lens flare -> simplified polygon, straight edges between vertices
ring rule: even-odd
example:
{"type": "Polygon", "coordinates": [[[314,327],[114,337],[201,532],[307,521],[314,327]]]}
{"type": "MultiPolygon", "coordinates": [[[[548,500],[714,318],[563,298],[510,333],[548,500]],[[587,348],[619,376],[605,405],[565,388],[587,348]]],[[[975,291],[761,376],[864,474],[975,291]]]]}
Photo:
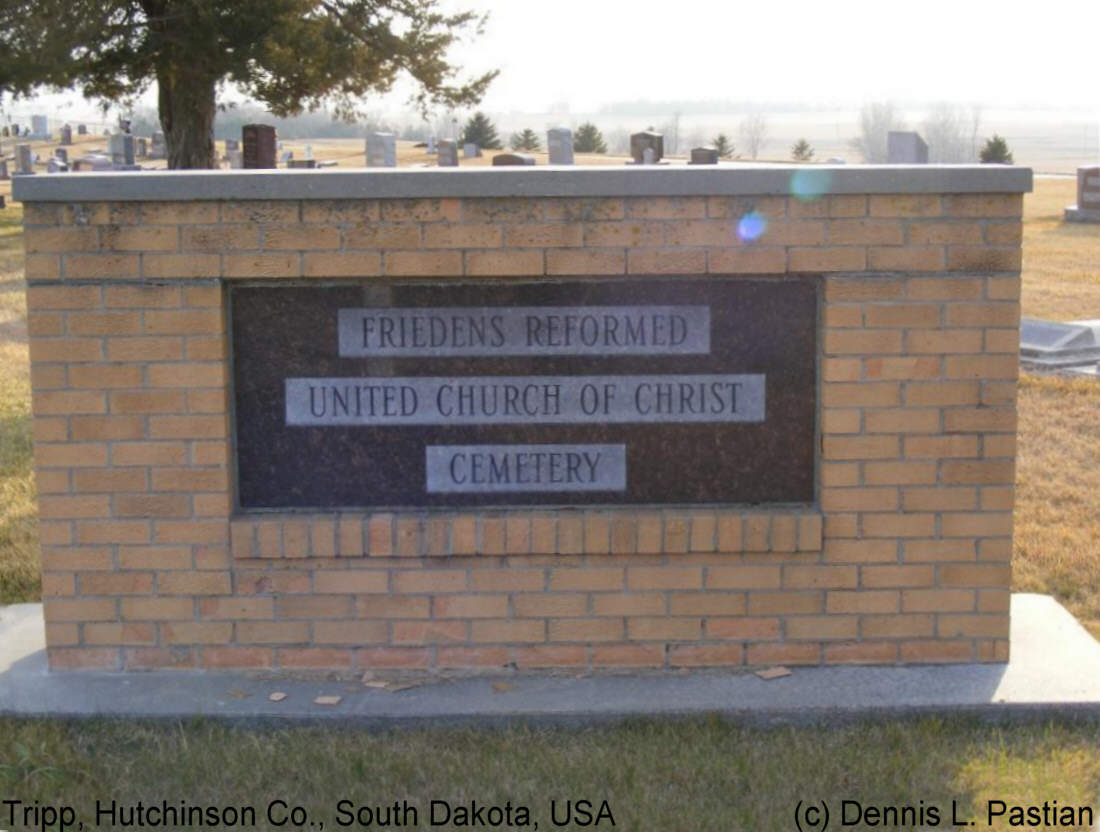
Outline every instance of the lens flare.
{"type": "Polygon", "coordinates": [[[741,217],[738,226],[738,235],[743,242],[752,242],[758,239],[765,233],[767,226],[767,218],[761,213],[755,210],[752,210],[741,217]]]}
{"type": "Polygon", "coordinates": [[[832,173],[826,170],[803,169],[796,170],[792,175],[790,185],[790,191],[793,196],[801,201],[810,201],[818,199],[828,191],[832,173]]]}

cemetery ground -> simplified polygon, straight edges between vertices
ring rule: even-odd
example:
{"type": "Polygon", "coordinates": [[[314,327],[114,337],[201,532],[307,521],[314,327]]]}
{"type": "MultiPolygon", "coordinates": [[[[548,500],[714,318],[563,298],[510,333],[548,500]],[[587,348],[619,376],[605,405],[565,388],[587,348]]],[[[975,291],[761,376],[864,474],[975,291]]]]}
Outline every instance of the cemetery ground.
{"type": "MultiPolygon", "coordinates": [[[[256,726],[197,721],[176,724],[109,720],[0,719],[0,797],[74,805],[86,816],[97,798],[128,803],[144,800],[265,807],[274,798],[304,806],[331,828],[338,799],[377,804],[406,798],[426,812],[429,799],[529,806],[547,829],[550,799],[609,800],[619,829],[788,829],[798,800],[859,800],[865,805],[935,805],[946,815],[954,798],[960,817],[981,817],[987,801],[1096,806],[1100,787],[1100,724],[1059,720],[999,726],[961,716],[835,725],[762,727],[715,719],[648,721],[585,728],[520,726],[494,730],[431,728],[367,734],[336,726],[256,726]]],[[[1100,638],[1100,438],[1100,383],[1027,373],[1021,379],[1014,583],[1017,590],[1052,594],[1100,638]]],[[[0,604],[39,599],[19,205],[0,211],[0,604]]],[[[1062,209],[1074,201],[1074,182],[1039,179],[1025,201],[1023,314],[1057,320],[1100,316],[1100,226],[1062,223],[1062,209]]]]}

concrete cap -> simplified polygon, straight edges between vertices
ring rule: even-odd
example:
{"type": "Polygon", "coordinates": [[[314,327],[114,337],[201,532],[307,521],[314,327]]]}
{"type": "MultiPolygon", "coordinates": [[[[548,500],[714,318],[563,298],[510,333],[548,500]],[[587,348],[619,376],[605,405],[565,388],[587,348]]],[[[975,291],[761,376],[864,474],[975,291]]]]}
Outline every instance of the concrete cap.
{"type": "Polygon", "coordinates": [[[435,169],[166,171],[130,173],[57,174],[16,179],[13,183],[13,199],[33,202],[351,199],[478,197],[637,197],[795,195],[810,199],[830,194],[1014,193],[1032,191],[1032,169],[1024,167],[993,165],[856,165],[818,166],[728,164],[715,167],[603,167],[553,166],[502,168],[435,169]]]}

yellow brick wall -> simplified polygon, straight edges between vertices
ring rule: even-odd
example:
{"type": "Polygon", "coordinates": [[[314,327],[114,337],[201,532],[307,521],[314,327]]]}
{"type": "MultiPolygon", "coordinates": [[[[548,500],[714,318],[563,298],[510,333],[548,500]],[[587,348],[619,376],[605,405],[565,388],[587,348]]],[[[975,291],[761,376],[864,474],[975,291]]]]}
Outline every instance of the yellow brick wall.
{"type": "Polygon", "coordinates": [[[1006,660],[1014,478],[1021,218],[1020,194],[870,195],[801,200],[774,197],[419,199],[261,202],[27,203],[25,213],[35,444],[49,657],[53,668],[369,668],[576,667],[1000,661],[1006,660]],[[234,515],[224,286],[235,279],[534,277],[673,274],[787,274],[821,275],[819,503],[771,510],[745,507],[234,515]],[[767,217],[767,231],[752,245],[739,240],[736,222],[750,210],[767,217]]]}

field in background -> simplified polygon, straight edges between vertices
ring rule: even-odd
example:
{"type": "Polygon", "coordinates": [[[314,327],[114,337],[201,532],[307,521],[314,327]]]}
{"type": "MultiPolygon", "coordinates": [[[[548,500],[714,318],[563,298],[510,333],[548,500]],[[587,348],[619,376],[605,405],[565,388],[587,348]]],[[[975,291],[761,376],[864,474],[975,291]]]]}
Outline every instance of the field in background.
{"type": "MultiPolygon", "coordinates": [[[[1100,637],[1100,516],[1095,495],[1100,494],[1100,382],[1024,374],[1020,387],[1020,419],[1014,584],[1017,590],[1050,593],[1064,603],[1096,636],[1100,637]]],[[[30,449],[29,396],[20,224],[22,214],[17,206],[0,212],[0,603],[37,599],[39,590],[30,449]]],[[[1059,320],[1100,316],[1100,225],[1063,223],[1061,210],[1075,198],[1073,181],[1037,180],[1035,192],[1025,198],[1023,314],[1059,320]]],[[[341,152],[342,144],[319,140],[311,143],[318,159],[341,152]]],[[[413,164],[428,158],[420,149],[404,147],[402,164],[413,164]]]]}

